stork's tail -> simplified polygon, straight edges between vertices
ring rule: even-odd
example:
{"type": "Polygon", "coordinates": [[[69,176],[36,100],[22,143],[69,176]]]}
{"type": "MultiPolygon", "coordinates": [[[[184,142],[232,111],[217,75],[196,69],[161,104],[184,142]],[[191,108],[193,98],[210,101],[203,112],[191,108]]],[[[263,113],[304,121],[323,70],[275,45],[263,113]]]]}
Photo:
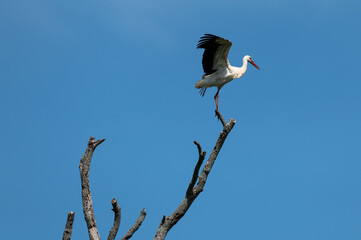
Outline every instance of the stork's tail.
{"type": "Polygon", "coordinates": [[[203,87],[203,80],[199,80],[201,81],[196,82],[195,87],[196,88],[198,89],[203,87]]]}
{"type": "Polygon", "coordinates": [[[206,91],[207,87],[203,87],[203,80],[201,80],[199,81],[195,84],[195,86],[198,90],[199,89],[201,90],[199,91],[201,96],[203,97],[206,91]]]}

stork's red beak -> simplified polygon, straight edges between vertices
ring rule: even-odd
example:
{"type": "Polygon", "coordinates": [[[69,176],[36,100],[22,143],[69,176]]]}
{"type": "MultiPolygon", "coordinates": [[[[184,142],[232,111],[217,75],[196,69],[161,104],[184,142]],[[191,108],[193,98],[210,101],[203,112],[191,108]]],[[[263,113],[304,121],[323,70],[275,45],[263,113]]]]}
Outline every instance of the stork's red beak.
{"type": "Polygon", "coordinates": [[[262,70],[252,61],[254,60],[249,60],[250,63],[259,70],[262,70]]]}

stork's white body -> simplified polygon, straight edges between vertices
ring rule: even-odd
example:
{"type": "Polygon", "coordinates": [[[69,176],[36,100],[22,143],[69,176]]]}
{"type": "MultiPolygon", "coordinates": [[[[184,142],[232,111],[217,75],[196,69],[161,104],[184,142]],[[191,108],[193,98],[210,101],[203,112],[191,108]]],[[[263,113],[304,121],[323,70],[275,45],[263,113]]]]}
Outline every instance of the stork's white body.
{"type": "Polygon", "coordinates": [[[233,79],[240,78],[244,75],[247,69],[248,57],[249,56],[245,56],[243,59],[243,66],[241,67],[237,67],[229,65],[230,66],[218,68],[217,71],[211,74],[206,76],[201,80],[197,82],[195,86],[196,88],[211,87],[217,87],[221,88],[226,84],[232,81],[233,79]]]}

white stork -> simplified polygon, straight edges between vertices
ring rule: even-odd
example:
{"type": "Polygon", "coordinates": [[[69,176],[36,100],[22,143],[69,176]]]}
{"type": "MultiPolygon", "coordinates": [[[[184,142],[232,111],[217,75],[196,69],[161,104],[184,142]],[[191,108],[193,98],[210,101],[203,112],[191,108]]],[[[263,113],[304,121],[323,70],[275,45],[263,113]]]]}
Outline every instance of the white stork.
{"type": "Polygon", "coordinates": [[[196,89],[200,89],[200,93],[203,98],[205,92],[208,87],[216,87],[218,88],[217,92],[214,97],[216,105],[216,110],[218,113],[219,105],[219,92],[222,87],[234,79],[242,77],[245,73],[247,69],[247,63],[249,62],[255,67],[259,70],[261,69],[253,62],[252,58],[248,55],[243,57],[243,67],[235,67],[230,65],[228,58],[228,54],[232,44],[229,40],[210,34],[205,34],[198,42],[197,48],[201,48],[205,49],[203,54],[202,63],[204,71],[204,75],[202,76],[202,80],[198,81],[195,85],[196,89]]]}

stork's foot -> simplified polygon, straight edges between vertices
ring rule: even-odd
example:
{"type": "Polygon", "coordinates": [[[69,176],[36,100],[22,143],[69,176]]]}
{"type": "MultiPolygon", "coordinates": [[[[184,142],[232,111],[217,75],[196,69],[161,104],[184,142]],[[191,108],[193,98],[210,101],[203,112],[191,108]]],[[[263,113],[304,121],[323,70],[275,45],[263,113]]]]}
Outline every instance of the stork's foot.
{"type": "Polygon", "coordinates": [[[215,110],[215,115],[219,121],[220,120],[223,118],[223,117],[221,113],[217,110],[215,110]]]}
{"type": "Polygon", "coordinates": [[[221,113],[216,109],[215,111],[215,115],[220,122],[221,120],[222,125],[225,126],[227,124],[223,117],[221,113]]]}

